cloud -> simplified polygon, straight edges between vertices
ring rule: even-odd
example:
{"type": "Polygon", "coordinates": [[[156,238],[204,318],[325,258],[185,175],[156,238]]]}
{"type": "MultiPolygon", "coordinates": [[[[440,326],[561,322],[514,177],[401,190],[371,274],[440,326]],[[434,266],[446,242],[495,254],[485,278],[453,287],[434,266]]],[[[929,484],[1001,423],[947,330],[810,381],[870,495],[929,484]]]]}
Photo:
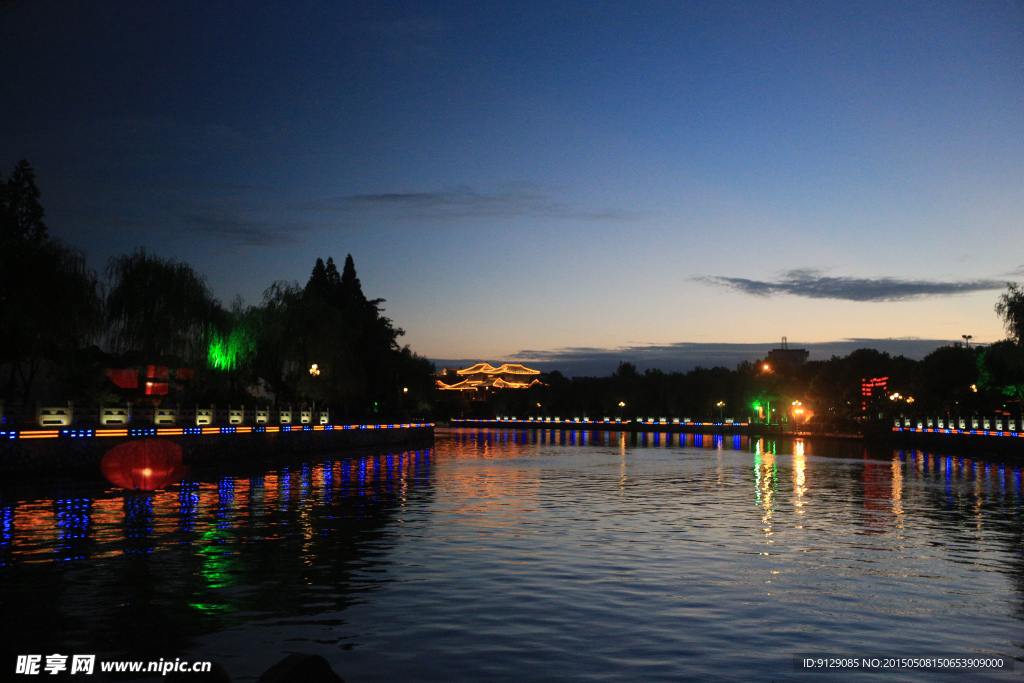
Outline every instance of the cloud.
{"type": "Polygon", "coordinates": [[[295,235],[295,230],[288,231],[277,229],[268,223],[233,217],[218,217],[203,215],[186,215],[181,218],[189,230],[199,234],[221,238],[237,246],[254,247],[279,246],[301,242],[295,235]]]}
{"type": "MultiPolygon", "coordinates": [[[[544,371],[557,370],[568,376],[608,376],[615,370],[620,362],[634,363],[641,371],[654,368],[669,372],[687,372],[697,367],[719,367],[734,368],[741,362],[762,359],[777,345],[770,342],[745,344],[729,343],[697,343],[682,342],[671,344],[635,344],[612,349],[589,347],[573,347],[550,350],[523,350],[507,358],[484,359],[432,359],[438,367],[467,367],[482,360],[494,362],[521,362],[544,371]]],[[[854,338],[828,342],[806,343],[790,342],[789,348],[804,348],[810,352],[809,360],[825,360],[833,356],[845,356],[857,349],[871,348],[897,356],[919,359],[939,347],[948,345],[959,340],[944,340],[911,338],[895,339],[854,338]]]]}
{"type": "Polygon", "coordinates": [[[367,194],[355,194],[318,200],[307,205],[310,210],[333,212],[355,215],[389,215],[415,220],[443,220],[477,218],[529,217],[582,220],[609,220],[618,221],[636,218],[636,214],[617,209],[587,209],[558,201],[550,195],[536,190],[516,189],[488,194],[465,188],[455,190],[424,192],[391,192],[367,194]]]}
{"type": "Polygon", "coordinates": [[[778,294],[785,294],[810,298],[836,299],[854,301],[896,301],[938,296],[947,296],[966,293],[1001,289],[1005,287],[1005,281],[988,279],[949,282],[892,278],[869,278],[831,277],[823,275],[821,271],[809,269],[789,270],[775,281],[770,281],[714,276],[694,278],[700,282],[731,289],[747,294],[766,297],[778,294]]]}

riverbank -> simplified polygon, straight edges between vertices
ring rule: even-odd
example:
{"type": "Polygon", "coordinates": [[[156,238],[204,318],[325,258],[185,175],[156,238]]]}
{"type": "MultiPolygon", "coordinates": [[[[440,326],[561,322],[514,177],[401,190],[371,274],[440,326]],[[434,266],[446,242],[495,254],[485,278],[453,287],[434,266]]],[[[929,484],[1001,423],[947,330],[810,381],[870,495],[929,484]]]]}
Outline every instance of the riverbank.
{"type": "Polygon", "coordinates": [[[0,473],[64,473],[97,471],[104,454],[118,445],[134,440],[153,438],[171,441],[181,447],[183,462],[188,465],[238,459],[254,459],[303,453],[330,453],[353,449],[381,447],[401,447],[432,442],[434,425],[430,423],[406,423],[402,424],[249,426],[227,427],[83,429],[77,430],[64,429],[0,430],[0,473]]]}
{"type": "Polygon", "coordinates": [[[538,420],[491,419],[487,420],[456,420],[446,425],[455,428],[524,429],[544,429],[602,431],[637,433],[739,435],[750,437],[823,439],[841,441],[861,441],[886,444],[902,448],[918,448],[944,450],[967,454],[983,454],[987,453],[1024,457],[1024,432],[1010,431],[893,427],[879,423],[867,423],[860,432],[823,432],[807,430],[795,430],[783,425],[767,425],[760,423],[723,423],[668,421],[656,421],[538,420]]]}

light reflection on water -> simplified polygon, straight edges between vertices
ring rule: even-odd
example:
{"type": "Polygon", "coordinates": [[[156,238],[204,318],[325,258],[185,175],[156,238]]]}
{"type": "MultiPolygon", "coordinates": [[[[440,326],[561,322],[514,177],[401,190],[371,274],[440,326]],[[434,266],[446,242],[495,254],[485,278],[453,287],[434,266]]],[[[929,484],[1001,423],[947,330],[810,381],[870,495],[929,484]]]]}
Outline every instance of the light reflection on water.
{"type": "MultiPolygon", "coordinates": [[[[0,619],[4,653],[96,653],[110,657],[215,659],[240,680],[251,680],[290,651],[322,653],[347,680],[781,680],[816,676],[791,671],[796,653],[936,655],[983,653],[1021,657],[1022,555],[1021,473],[1018,467],[933,453],[870,450],[859,444],[721,436],[558,430],[456,430],[439,433],[434,449],[291,463],[263,469],[198,472],[180,485],[149,495],[123,493],[97,481],[0,488],[0,619]]],[[[858,673],[859,680],[893,680],[896,676],[858,673]]]]}

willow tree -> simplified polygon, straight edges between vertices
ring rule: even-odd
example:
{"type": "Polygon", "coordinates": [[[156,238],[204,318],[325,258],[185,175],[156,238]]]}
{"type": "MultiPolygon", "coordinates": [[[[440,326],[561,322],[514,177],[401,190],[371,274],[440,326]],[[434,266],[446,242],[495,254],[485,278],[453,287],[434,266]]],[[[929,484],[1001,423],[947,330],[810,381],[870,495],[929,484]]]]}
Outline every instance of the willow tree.
{"type": "Polygon", "coordinates": [[[1006,292],[1001,295],[994,309],[1002,319],[1007,333],[1007,339],[988,346],[983,352],[983,368],[987,374],[987,379],[1005,395],[1018,402],[1018,406],[1024,406],[1024,288],[1012,283],[1008,283],[1006,292]]]}
{"type": "Polygon", "coordinates": [[[1003,320],[1009,339],[1019,345],[1024,344],[1024,289],[1013,283],[1007,283],[1008,291],[1001,295],[995,307],[995,311],[1003,320]]]}
{"type": "Polygon", "coordinates": [[[132,351],[140,354],[143,359],[154,361],[162,356],[175,355],[193,363],[207,354],[206,336],[211,327],[219,323],[223,315],[219,302],[213,298],[204,277],[198,274],[186,263],[149,254],[142,248],[133,253],[111,258],[105,271],[111,284],[106,299],[106,312],[108,341],[114,350],[122,353],[132,351]]]}

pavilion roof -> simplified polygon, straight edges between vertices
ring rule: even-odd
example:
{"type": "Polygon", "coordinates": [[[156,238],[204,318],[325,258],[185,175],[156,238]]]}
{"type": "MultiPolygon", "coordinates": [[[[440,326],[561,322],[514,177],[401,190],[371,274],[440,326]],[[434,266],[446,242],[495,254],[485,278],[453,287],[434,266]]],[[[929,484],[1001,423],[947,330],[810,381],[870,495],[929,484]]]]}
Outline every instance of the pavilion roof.
{"type": "Polygon", "coordinates": [[[500,373],[530,375],[539,375],[541,371],[528,368],[520,364],[510,364],[506,363],[496,370],[500,373]]]}
{"type": "Polygon", "coordinates": [[[456,371],[458,375],[474,375],[479,374],[496,375],[503,374],[526,375],[539,375],[540,371],[528,368],[520,364],[504,364],[499,367],[495,367],[486,362],[482,362],[465,369],[456,371]]]}
{"type": "Polygon", "coordinates": [[[486,362],[482,362],[465,369],[455,371],[460,375],[468,375],[484,373],[485,374],[494,374],[498,372],[498,369],[486,362]]]}

